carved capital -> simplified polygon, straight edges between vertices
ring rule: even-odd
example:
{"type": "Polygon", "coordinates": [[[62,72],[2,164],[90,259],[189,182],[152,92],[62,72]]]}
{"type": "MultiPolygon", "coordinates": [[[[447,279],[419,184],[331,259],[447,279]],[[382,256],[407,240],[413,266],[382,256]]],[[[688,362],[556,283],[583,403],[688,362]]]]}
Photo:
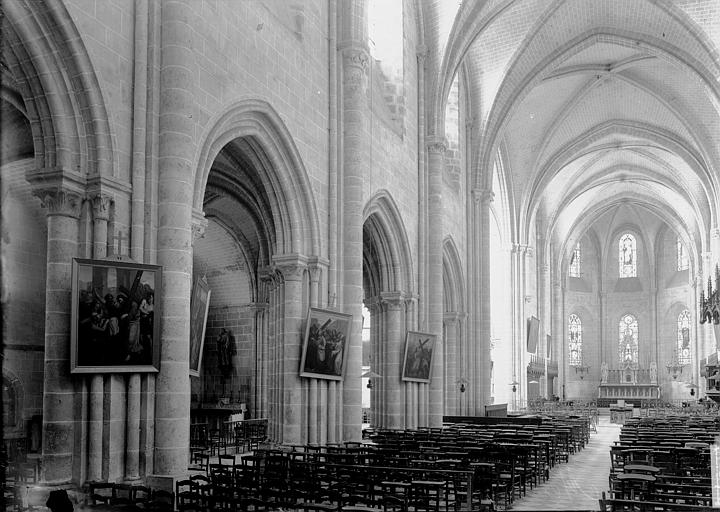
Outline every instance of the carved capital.
{"type": "Polygon", "coordinates": [[[461,313],[455,312],[444,312],[443,320],[446,325],[455,325],[465,316],[461,313]]]}
{"type": "Polygon", "coordinates": [[[711,229],[711,237],[715,239],[720,238],[720,228],[716,228],[718,227],[711,229]]]}
{"type": "Polygon", "coordinates": [[[307,267],[310,273],[310,278],[311,282],[315,283],[319,282],[320,277],[323,269],[327,269],[329,266],[329,261],[324,258],[314,257],[310,257],[307,261],[307,267]]]}
{"type": "Polygon", "coordinates": [[[80,212],[82,203],[82,199],[81,195],[75,192],[67,191],[59,189],[43,189],[41,190],[35,190],[34,193],[41,200],[43,207],[47,209],[47,216],[65,216],[77,219],[80,217],[80,212]]]}
{"type": "Polygon", "coordinates": [[[354,89],[363,89],[367,87],[368,81],[369,57],[367,50],[363,48],[353,47],[342,49],[343,69],[343,84],[354,89]]]}
{"type": "Polygon", "coordinates": [[[401,309],[404,305],[405,301],[404,295],[400,292],[381,292],[380,297],[381,302],[385,306],[390,310],[397,310],[401,309]]]}
{"type": "Polygon", "coordinates": [[[280,255],[273,257],[273,266],[282,276],[285,281],[300,281],[307,267],[307,259],[301,256],[294,254],[289,254],[287,255],[280,255]]]}
{"type": "Polygon", "coordinates": [[[513,254],[517,254],[524,255],[530,249],[528,245],[524,244],[513,243],[512,246],[512,252],[513,254]]]}
{"type": "Polygon", "coordinates": [[[447,149],[447,140],[443,137],[428,137],[426,140],[426,144],[427,150],[429,154],[435,154],[441,156],[443,156],[447,149]]]}
{"type": "Polygon", "coordinates": [[[91,201],[93,214],[93,218],[96,220],[102,220],[107,221],[109,220],[110,206],[112,202],[112,198],[108,195],[104,194],[97,194],[92,197],[91,201]]]}
{"type": "Polygon", "coordinates": [[[494,191],[487,189],[473,189],[471,193],[473,200],[477,203],[481,203],[481,204],[493,202],[494,198],[494,191]]]}
{"type": "Polygon", "coordinates": [[[193,209],[192,214],[191,226],[192,234],[192,244],[194,245],[196,241],[204,236],[208,223],[208,221],[205,217],[204,212],[193,209]]]}

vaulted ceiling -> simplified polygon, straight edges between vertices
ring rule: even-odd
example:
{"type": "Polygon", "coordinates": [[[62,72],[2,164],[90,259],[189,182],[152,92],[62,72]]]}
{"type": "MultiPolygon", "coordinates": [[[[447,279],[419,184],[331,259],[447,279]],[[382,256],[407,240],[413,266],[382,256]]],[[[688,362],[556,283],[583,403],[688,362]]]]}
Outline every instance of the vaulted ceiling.
{"type": "Polygon", "coordinates": [[[690,251],[696,254],[708,250],[711,230],[717,227],[720,152],[720,4],[712,0],[497,0],[460,2],[425,1],[423,7],[431,73],[436,72],[439,102],[445,97],[453,75],[460,71],[469,89],[466,107],[473,122],[471,170],[475,188],[491,188],[493,166],[498,154],[502,155],[502,173],[513,242],[527,243],[537,227],[539,235],[559,246],[588,227],[588,218],[619,204],[634,203],[655,212],[695,247],[690,251]],[[453,24],[446,21],[452,5],[455,10],[453,24]]]}

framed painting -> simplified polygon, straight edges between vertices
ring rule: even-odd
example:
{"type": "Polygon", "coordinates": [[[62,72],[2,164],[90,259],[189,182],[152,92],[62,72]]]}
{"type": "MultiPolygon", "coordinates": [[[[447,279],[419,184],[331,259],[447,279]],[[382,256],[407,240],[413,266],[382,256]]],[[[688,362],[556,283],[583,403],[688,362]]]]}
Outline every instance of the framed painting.
{"type": "Polygon", "coordinates": [[[300,376],[336,380],[343,380],[346,364],[346,353],[352,321],[352,315],[316,308],[310,308],[307,319],[301,357],[300,376]]]}
{"type": "Polygon", "coordinates": [[[205,336],[210,300],[211,291],[205,277],[197,277],[194,282],[191,298],[190,311],[189,372],[191,376],[199,377],[203,353],[205,336]]]}
{"type": "Polygon", "coordinates": [[[403,360],[402,375],[402,380],[406,381],[430,383],[433,354],[436,341],[436,335],[412,331],[408,331],[406,338],[405,352],[403,360]]]}
{"type": "Polygon", "coordinates": [[[159,344],[161,309],[160,293],[162,289],[162,267],[123,261],[82,259],[74,258],[72,267],[71,352],[71,373],[159,372],[159,344]]]}

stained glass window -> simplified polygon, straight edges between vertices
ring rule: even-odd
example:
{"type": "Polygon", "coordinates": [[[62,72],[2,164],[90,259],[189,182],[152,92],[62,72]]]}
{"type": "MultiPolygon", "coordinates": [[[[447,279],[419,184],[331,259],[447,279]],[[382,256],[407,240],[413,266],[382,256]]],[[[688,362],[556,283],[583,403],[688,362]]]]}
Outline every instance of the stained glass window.
{"type": "Polygon", "coordinates": [[[637,277],[636,258],[636,241],[634,236],[630,233],[626,233],[619,239],[619,277],[622,278],[637,277]]]}
{"type": "Polygon", "coordinates": [[[689,261],[687,253],[684,245],[679,237],[677,239],[677,271],[687,270],[689,267],[689,261]]]}
{"type": "Polygon", "coordinates": [[[687,309],[682,311],[678,317],[677,324],[677,351],[679,364],[690,364],[690,313],[687,309]]]}
{"type": "Polygon", "coordinates": [[[580,243],[578,242],[575,247],[573,251],[571,256],[569,268],[569,272],[571,277],[580,277],[580,268],[581,256],[580,243]]]}
{"type": "Polygon", "coordinates": [[[568,328],[569,336],[569,366],[578,366],[582,364],[582,326],[580,318],[574,314],[570,314],[568,328]]]}
{"type": "Polygon", "coordinates": [[[637,364],[638,360],[638,325],[637,320],[633,315],[629,314],[623,316],[619,323],[619,359],[621,364],[637,364]]]}

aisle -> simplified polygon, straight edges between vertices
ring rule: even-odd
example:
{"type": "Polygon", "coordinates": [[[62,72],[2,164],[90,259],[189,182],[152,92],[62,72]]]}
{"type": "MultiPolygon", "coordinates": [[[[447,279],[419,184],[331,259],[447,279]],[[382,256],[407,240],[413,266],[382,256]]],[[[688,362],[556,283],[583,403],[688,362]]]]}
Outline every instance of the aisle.
{"type": "Polygon", "coordinates": [[[610,424],[608,416],[601,416],[599,420],[598,432],[591,434],[590,442],[582,451],[570,456],[569,464],[559,464],[552,469],[549,480],[528,493],[524,498],[515,501],[511,508],[512,511],[570,510],[599,510],[599,499],[603,491],[607,492],[610,467],[610,447],[619,437],[620,425],[610,424]]]}

